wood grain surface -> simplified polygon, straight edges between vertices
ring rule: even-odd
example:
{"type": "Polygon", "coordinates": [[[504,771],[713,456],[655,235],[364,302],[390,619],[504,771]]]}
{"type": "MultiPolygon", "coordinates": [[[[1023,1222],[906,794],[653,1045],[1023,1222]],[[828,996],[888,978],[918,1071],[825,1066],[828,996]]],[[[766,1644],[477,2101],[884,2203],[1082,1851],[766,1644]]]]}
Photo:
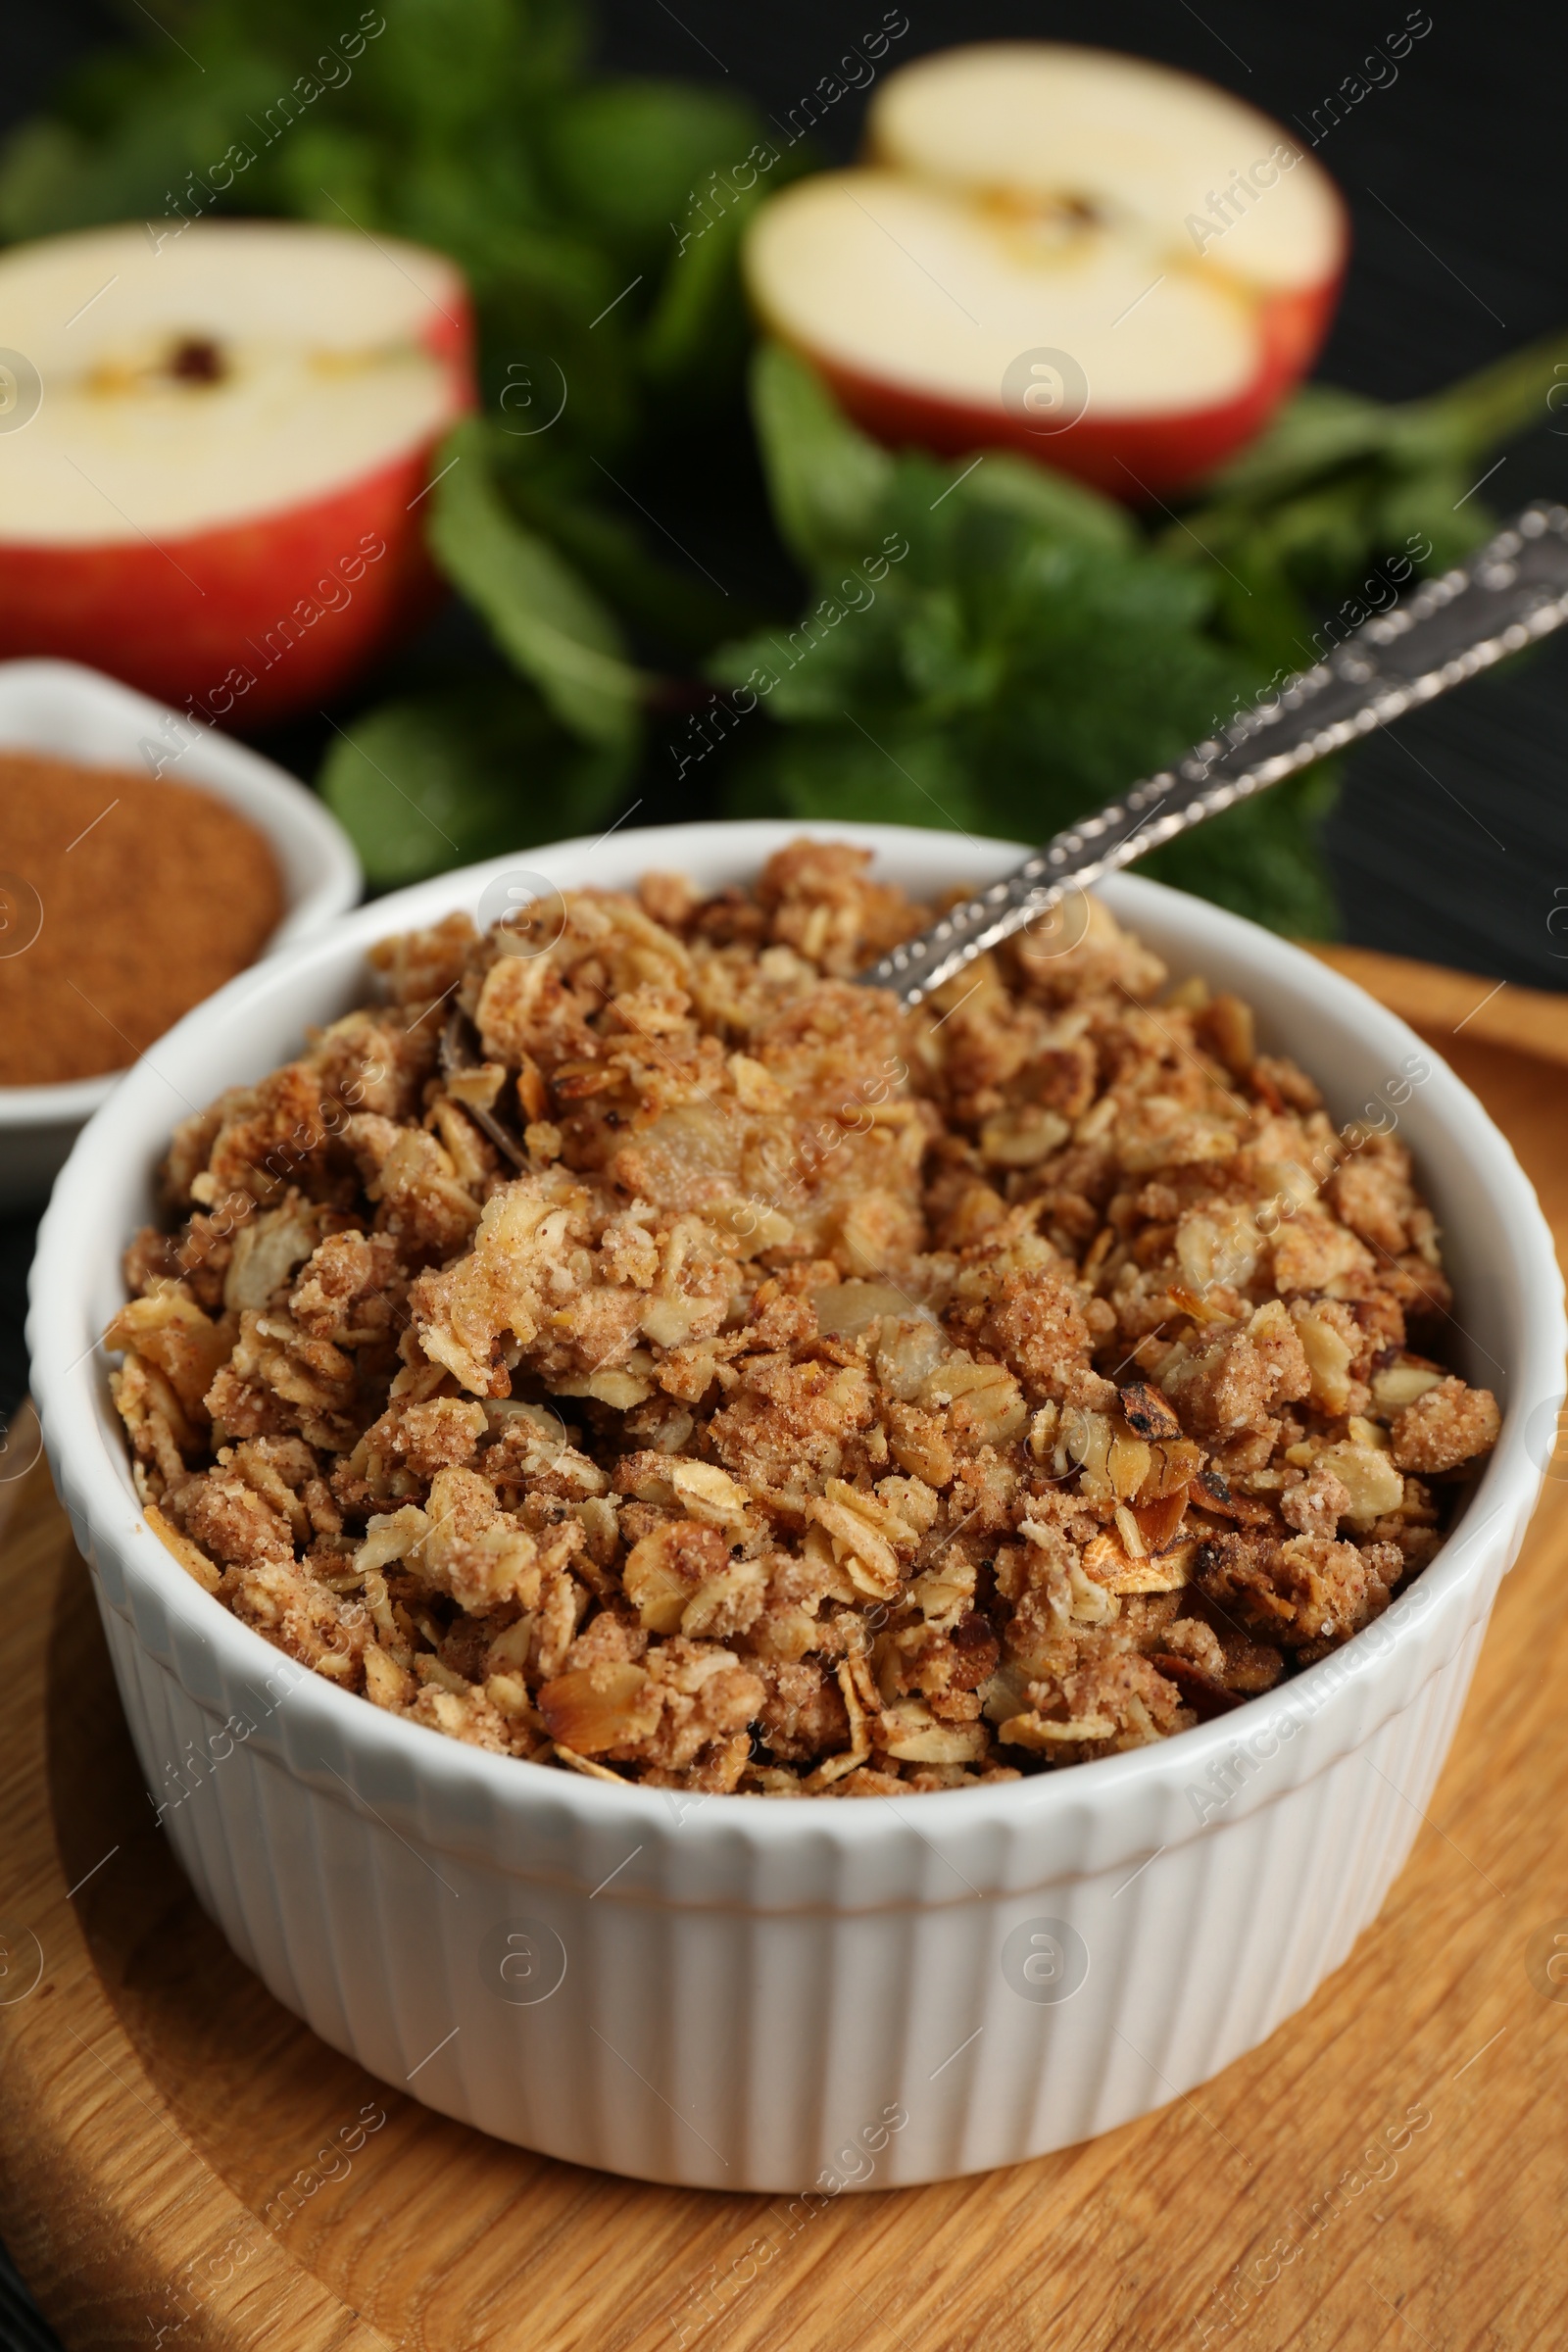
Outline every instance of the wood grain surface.
{"type": "MultiPolygon", "coordinates": [[[[766,2352],[1169,2351],[1205,2344],[1444,2352],[1557,2352],[1568,2295],[1568,1456],[1499,1601],[1450,1762],[1386,1911],[1309,2006],[1200,2092],[1101,2139],[1013,2170],[923,2189],[846,2195],[800,2224],[784,2199],[663,2190],[533,2158],[436,2117],[322,2046],[245,1972],[199,1910],[160,1836],[123,1728],[86,1580],[41,1467],[0,1491],[0,1586],[7,1660],[0,1769],[0,2230],[67,2346],[482,2348],[482,2352],[766,2352]]],[[[1568,1244],[1568,1004],[1509,989],[1476,1011],[1491,983],[1346,951],[1334,955],[1438,1044],[1503,1124],[1568,1244]]]]}

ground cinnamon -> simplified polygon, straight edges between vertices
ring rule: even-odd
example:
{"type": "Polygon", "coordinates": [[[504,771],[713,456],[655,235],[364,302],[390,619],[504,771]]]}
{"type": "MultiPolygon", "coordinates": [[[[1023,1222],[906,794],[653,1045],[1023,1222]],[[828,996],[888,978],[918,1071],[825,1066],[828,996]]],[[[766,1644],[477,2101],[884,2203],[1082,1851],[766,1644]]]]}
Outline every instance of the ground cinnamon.
{"type": "Polygon", "coordinates": [[[24,752],[0,752],[0,1087],[48,1084],[93,1076],[126,1066],[194,1004],[256,958],[283,912],[282,883],[270,844],[255,826],[207,791],[118,769],[90,767],[24,752]]]}

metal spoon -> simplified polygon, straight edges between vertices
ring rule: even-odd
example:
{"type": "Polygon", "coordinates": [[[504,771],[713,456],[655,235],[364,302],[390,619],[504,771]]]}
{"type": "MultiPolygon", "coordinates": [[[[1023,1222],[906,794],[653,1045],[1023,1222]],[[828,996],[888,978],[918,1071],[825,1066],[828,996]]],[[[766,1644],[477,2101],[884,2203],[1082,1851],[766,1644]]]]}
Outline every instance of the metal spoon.
{"type": "Polygon", "coordinates": [[[1343,746],[1377,730],[1548,634],[1568,620],[1568,508],[1543,501],[1525,510],[1465,566],[1425,582],[1402,604],[1362,624],[1324,661],[1238,715],[1222,735],[1198,745],[1186,758],[1057,835],[1016,870],[857,976],[865,985],[890,989],[911,1006],[986,951],[1019,931],[1082,888],[1343,746]]]}

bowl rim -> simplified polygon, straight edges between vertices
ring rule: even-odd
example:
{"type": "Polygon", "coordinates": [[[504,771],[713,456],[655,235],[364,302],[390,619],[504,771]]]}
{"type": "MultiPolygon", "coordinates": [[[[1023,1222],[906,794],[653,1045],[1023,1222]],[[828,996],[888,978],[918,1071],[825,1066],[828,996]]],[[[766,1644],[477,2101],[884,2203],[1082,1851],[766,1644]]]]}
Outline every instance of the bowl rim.
{"type": "MultiPolygon", "coordinates": [[[[284,873],[285,911],[250,968],[291,948],[357,905],[364,890],[364,873],[356,848],[344,827],[302,781],[243,743],[84,663],[51,657],[26,657],[0,662],[0,755],[21,750],[69,760],[74,755],[7,731],[2,705],[9,689],[58,695],[61,706],[92,707],[142,736],[156,736],[172,721],[191,732],[178,760],[183,773],[171,779],[208,792],[247,816],[278,852],[293,853],[312,868],[312,878],[290,898],[284,873]]],[[[90,1077],[44,1085],[0,1088],[0,1135],[6,1130],[81,1121],[93,1114],[133,1064],[90,1077]]],[[[101,760],[80,759],[75,765],[106,765],[101,760]]],[[[127,750],[122,765],[131,769],[134,756],[127,750]]]]}
{"type": "MultiPolygon", "coordinates": [[[[1503,1229],[1525,1300],[1525,1326],[1499,1444],[1437,1558],[1381,1618],[1347,1644],[1268,1691],[1171,1739],[1059,1771],[918,1794],[921,1824],[947,1831],[1037,1827],[1193,1785],[1292,1697],[1313,1722],[1370,1671],[1392,1678],[1396,1649],[1414,1649],[1424,1626],[1454,1611],[1533,1509],[1545,1472],[1530,1448],[1531,1401],[1562,1394],[1568,1332],[1553,1240],[1529,1180],[1485,1108],[1429,1043],[1332,966],[1240,915],[1141,877],[1118,875],[1103,889],[1108,905],[1136,926],[1140,909],[1200,906],[1206,934],[1354,1023],[1392,1060],[1414,1051],[1433,1065],[1423,1096],[1442,1108],[1444,1130],[1508,1208],[1503,1229]]],[[[150,1080],[139,1062],[78,1139],[45,1213],[30,1276],[27,1335],[36,1399],[58,1484],[95,1545],[110,1543],[128,1592],[137,1587],[163,1619],[167,1656],[186,1638],[211,1655],[224,1687],[257,1688],[283,1663],[296,1737],[284,1731],[286,1769],[303,1778],[304,1752],[376,1774],[377,1791],[411,1792],[421,1834],[434,1845],[479,1808],[504,1821],[553,1806],[585,1835],[621,1823],[631,1832],[667,1829],[674,1790],[610,1783],[481,1749],[384,1710],[295,1662],[215,1600],[174,1560],[149,1527],[92,1396],[97,1342],[67,1362],[69,1316],[53,1311],[90,1260],[72,1239],[114,1158],[117,1128],[129,1125],[150,1080]]],[[[161,1043],[172,1051],[213,1038],[255,998],[356,947],[472,904],[487,881],[519,870],[582,887],[550,865],[572,864],[600,845],[580,836],[447,872],[355,910],[282,956],[251,967],[190,1012],[161,1043]]],[[[754,1853],[806,1838],[851,1855],[878,1845],[904,1817],[901,1800],[795,1804],[690,1792],[682,1816],[681,1841],[722,1847],[739,1833],[754,1853]]],[[[891,852],[925,828],[754,818],[637,828],[621,834],[617,854],[641,843],[642,867],[668,868],[710,854],[716,837],[748,855],[733,861],[742,873],[803,834],[891,852]]],[[[1017,844],[972,843],[1000,871],[1029,852],[1017,844]]],[[[318,1792],[352,1803],[348,1783],[318,1792]]],[[[1196,1816],[1182,1835],[1204,1834],[1196,1816]]]]}

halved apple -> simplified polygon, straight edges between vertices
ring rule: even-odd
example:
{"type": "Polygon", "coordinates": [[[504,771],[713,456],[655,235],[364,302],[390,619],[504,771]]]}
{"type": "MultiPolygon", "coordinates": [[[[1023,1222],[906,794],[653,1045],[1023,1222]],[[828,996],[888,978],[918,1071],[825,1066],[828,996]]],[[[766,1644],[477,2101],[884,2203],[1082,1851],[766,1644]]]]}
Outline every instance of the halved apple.
{"type": "Polygon", "coordinates": [[[436,442],[472,400],[471,312],[464,279],[446,259],[417,247],[315,224],[219,220],[172,227],[128,225],[48,239],[0,254],[0,338],[30,367],[36,406],[0,416],[0,655],[58,655],[90,662],[172,704],[242,726],[274,719],[331,694],[431,608],[441,588],[424,549],[420,498],[436,442]]]}
{"type": "Polygon", "coordinates": [[[748,286],[765,323],[817,367],[850,413],[882,439],[949,452],[1010,445],[1132,501],[1177,489],[1211,469],[1253,435],[1313,359],[1332,318],[1348,248],[1345,207],[1327,174],[1275,122],[1189,74],[1110,52],[1047,43],[996,43],[935,54],[893,74],[871,103],[866,166],[808,178],[781,191],[757,217],[747,246],[748,286]]]}

